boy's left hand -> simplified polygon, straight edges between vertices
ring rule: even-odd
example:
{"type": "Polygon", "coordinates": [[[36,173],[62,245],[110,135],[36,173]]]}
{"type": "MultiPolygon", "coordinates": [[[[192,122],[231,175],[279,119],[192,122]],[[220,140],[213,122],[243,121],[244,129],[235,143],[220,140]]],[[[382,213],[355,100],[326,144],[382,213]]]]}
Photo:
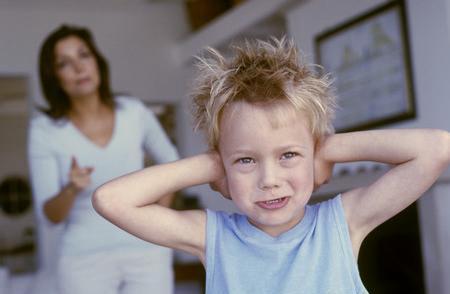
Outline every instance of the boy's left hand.
{"type": "Polygon", "coordinates": [[[214,190],[220,193],[223,197],[227,199],[231,199],[230,195],[229,194],[227,181],[225,176],[224,178],[218,180],[214,182],[210,183],[210,187],[214,190]]]}
{"type": "Polygon", "coordinates": [[[321,148],[326,138],[323,139],[316,143],[316,148],[314,158],[314,191],[322,185],[327,183],[332,176],[332,172],[334,167],[335,162],[331,162],[324,159],[321,152],[322,150],[321,148]]]}
{"type": "Polygon", "coordinates": [[[213,181],[209,184],[212,190],[219,192],[224,198],[229,199],[231,200],[230,193],[229,195],[228,185],[223,165],[222,160],[218,152],[214,151],[210,151],[209,153],[212,158],[214,158],[214,160],[216,164],[216,174],[218,174],[218,177],[213,181]]]}

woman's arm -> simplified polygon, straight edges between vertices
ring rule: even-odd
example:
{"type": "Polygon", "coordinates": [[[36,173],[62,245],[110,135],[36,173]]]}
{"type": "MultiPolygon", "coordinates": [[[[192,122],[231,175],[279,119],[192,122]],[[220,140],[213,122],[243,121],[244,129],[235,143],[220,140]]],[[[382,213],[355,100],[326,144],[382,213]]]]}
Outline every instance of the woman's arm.
{"type": "Polygon", "coordinates": [[[450,161],[450,135],[446,131],[426,129],[418,129],[416,130],[379,130],[339,134],[329,137],[317,154],[319,160],[326,162],[375,161],[393,165],[393,168],[372,184],[366,187],[362,187],[342,194],[342,200],[354,247],[354,251],[356,255],[363,240],[370,231],[408,206],[422,195],[436,180],[443,171],[447,168],[450,161]]]}
{"type": "Polygon", "coordinates": [[[223,176],[223,169],[220,158],[216,153],[207,153],[169,163],[149,167],[144,169],[118,178],[108,182],[97,189],[93,197],[93,206],[104,217],[121,228],[142,239],[164,246],[185,251],[198,256],[202,261],[204,257],[206,216],[204,211],[176,211],[162,206],[156,203],[165,195],[171,194],[184,188],[211,182],[223,176]]]}
{"type": "Polygon", "coordinates": [[[86,186],[90,180],[89,176],[93,168],[80,168],[73,158],[69,176],[70,182],[65,186],[61,187],[60,182],[61,172],[52,145],[54,141],[49,134],[48,119],[43,117],[38,117],[31,122],[28,137],[28,156],[30,171],[30,178],[33,191],[34,203],[36,210],[38,220],[50,221],[53,223],[58,223],[64,220],[69,213],[78,192],[86,186]]]}
{"type": "Polygon", "coordinates": [[[58,223],[64,221],[69,214],[78,193],[87,187],[91,182],[90,176],[94,168],[89,167],[85,167],[81,168],[78,164],[75,157],[72,158],[70,173],[69,174],[69,183],[65,186],[54,196],[46,201],[43,208],[45,214],[50,221],[54,223],[58,223]]]}
{"type": "Polygon", "coordinates": [[[75,199],[78,192],[75,187],[74,188],[70,183],[61,189],[57,194],[49,199],[44,203],[43,208],[44,213],[48,220],[55,224],[59,223],[65,220],[69,213],[73,205],[75,199]]]}
{"type": "MultiPolygon", "coordinates": [[[[137,101],[139,110],[140,125],[143,129],[144,137],[144,148],[146,152],[155,163],[158,164],[175,161],[179,159],[178,151],[177,150],[166,133],[155,114],[144,105],[141,101],[137,101]]],[[[159,204],[166,207],[170,207],[173,202],[175,194],[171,193],[163,197],[159,200],[159,204]]]]}
{"type": "Polygon", "coordinates": [[[59,209],[45,209],[46,203],[61,192],[61,175],[53,147],[52,143],[53,141],[49,134],[49,119],[42,115],[33,119],[30,123],[28,134],[28,160],[30,171],[30,180],[33,192],[33,199],[38,221],[48,224],[48,222],[57,223],[58,221],[53,213],[59,209]]]}

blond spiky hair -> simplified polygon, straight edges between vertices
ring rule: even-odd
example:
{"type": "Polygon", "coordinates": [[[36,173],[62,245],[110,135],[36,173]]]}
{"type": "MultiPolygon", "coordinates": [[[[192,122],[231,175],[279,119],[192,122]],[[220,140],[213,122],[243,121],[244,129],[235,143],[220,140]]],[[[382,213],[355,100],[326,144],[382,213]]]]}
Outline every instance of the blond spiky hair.
{"type": "Polygon", "coordinates": [[[307,116],[312,134],[316,140],[334,131],[331,122],[334,116],[335,98],[331,90],[331,81],[328,75],[318,76],[301,60],[293,40],[273,38],[269,41],[256,40],[252,41],[245,41],[242,46],[233,46],[234,57],[227,59],[212,48],[208,48],[206,57],[198,57],[197,67],[198,71],[191,95],[194,109],[195,129],[202,129],[206,134],[209,148],[217,149],[220,135],[219,125],[224,109],[233,102],[244,101],[251,104],[268,105],[275,103],[286,103],[292,106],[294,110],[303,112],[307,116]]]}

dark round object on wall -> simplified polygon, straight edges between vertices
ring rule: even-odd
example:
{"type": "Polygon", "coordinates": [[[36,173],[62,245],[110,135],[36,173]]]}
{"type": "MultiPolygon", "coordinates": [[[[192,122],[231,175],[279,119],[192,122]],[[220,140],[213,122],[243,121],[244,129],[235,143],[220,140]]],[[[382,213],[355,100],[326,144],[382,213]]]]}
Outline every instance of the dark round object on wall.
{"type": "Polygon", "coordinates": [[[4,213],[8,215],[19,215],[27,211],[30,207],[32,202],[30,185],[26,179],[20,176],[7,176],[1,181],[0,186],[0,206],[4,213]]]}

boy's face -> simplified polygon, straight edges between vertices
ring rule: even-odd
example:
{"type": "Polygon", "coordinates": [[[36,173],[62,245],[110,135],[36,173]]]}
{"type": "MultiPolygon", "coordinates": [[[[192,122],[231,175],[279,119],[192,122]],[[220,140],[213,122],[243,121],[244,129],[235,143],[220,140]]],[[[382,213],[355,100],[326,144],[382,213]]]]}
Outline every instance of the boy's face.
{"type": "Polygon", "coordinates": [[[248,216],[250,223],[274,237],[294,227],[303,218],[305,207],[313,190],[314,168],[314,142],[305,117],[287,111],[275,128],[273,122],[274,113],[265,108],[242,102],[236,102],[224,111],[220,124],[221,134],[219,144],[220,152],[225,168],[230,196],[239,209],[248,216]]]}

